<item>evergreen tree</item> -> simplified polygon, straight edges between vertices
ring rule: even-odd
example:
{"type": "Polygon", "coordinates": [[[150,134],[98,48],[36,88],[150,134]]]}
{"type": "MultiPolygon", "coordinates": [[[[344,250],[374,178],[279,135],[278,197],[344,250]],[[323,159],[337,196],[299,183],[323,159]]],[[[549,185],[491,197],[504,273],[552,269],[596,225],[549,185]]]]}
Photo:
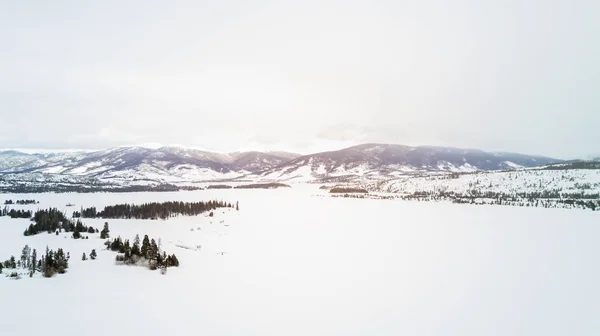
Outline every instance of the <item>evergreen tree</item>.
{"type": "Polygon", "coordinates": [[[12,268],[13,269],[17,267],[16,260],[15,262],[15,257],[13,256],[11,256],[9,263],[9,268],[12,268]]]}
{"type": "Polygon", "coordinates": [[[54,258],[55,260],[55,270],[60,274],[61,274],[65,273],[67,268],[68,268],[68,261],[66,257],[62,248],[59,248],[55,254],[54,258]]]}
{"type": "Polygon", "coordinates": [[[104,226],[103,230],[100,233],[100,237],[101,239],[105,239],[109,238],[109,234],[110,230],[109,229],[108,222],[106,222],[105,221],[104,226]]]}
{"type": "Polygon", "coordinates": [[[142,256],[146,258],[148,258],[148,252],[150,248],[150,243],[148,235],[145,235],[144,237],[140,251],[142,256]]]}
{"type": "Polygon", "coordinates": [[[28,245],[25,245],[22,251],[21,260],[21,264],[23,267],[24,268],[29,268],[30,256],[31,251],[28,245]]]}
{"type": "Polygon", "coordinates": [[[179,262],[176,256],[175,255],[174,253],[172,256],[171,254],[171,265],[177,267],[179,266],[179,262]]]}
{"type": "Polygon", "coordinates": [[[87,259],[86,255],[87,254],[83,253],[82,258],[83,261],[86,261],[87,259]]]}
{"type": "Polygon", "coordinates": [[[33,249],[31,260],[30,270],[31,270],[34,274],[36,269],[38,261],[37,258],[37,253],[36,249],[33,249]]]}
{"type": "Polygon", "coordinates": [[[150,248],[149,250],[147,259],[153,260],[154,258],[155,260],[158,253],[158,247],[154,239],[151,240],[150,248]]]}
{"type": "Polygon", "coordinates": [[[134,256],[132,255],[140,256],[141,254],[139,243],[139,237],[137,237],[137,243],[135,240],[134,242],[130,252],[131,255],[134,256]]]}
{"type": "Polygon", "coordinates": [[[93,249],[90,254],[90,259],[95,260],[97,256],[97,254],[95,250],[96,249],[93,249]]]}

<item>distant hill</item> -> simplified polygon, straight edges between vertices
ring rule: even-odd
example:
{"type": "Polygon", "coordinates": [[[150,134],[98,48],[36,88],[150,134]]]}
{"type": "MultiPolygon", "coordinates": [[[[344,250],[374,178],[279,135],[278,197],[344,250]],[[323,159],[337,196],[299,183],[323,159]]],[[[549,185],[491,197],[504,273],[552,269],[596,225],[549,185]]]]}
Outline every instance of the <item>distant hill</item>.
{"type": "Polygon", "coordinates": [[[285,152],[265,152],[253,151],[229,153],[218,153],[182,147],[170,146],[158,148],[133,147],[120,147],[96,151],[29,154],[13,150],[0,152],[0,174],[11,175],[13,179],[29,177],[38,181],[49,180],[65,182],[92,178],[104,181],[123,181],[127,183],[166,183],[211,181],[244,177],[251,180],[258,179],[309,180],[334,178],[344,176],[384,177],[417,172],[459,172],[507,170],[548,165],[564,161],[545,157],[508,153],[493,153],[477,150],[427,146],[417,147],[388,144],[365,144],[334,151],[303,155],[285,152]]]}
{"type": "Polygon", "coordinates": [[[540,156],[536,156],[511,153],[502,153],[486,152],[479,150],[427,146],[415,147],[387,144],[364,144],[335,151],[319,153],[302,156],[274,168],[262,174],[264,177],[278,179],[323,179],[351,175],[367,175],[392,176],[400,173],[431,172],[462,172],[508,170],[541,166],[562,162],[562,160],[540,156]]]}

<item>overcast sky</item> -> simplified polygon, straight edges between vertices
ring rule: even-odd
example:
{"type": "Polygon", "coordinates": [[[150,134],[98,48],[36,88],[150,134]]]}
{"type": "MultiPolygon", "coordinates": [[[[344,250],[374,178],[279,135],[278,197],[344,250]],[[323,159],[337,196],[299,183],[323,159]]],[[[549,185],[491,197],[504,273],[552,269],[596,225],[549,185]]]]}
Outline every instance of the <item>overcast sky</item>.
{"type": "Polygon", "coordinates": [[[154,143],[189,145],[219,151],[230,151],[245,148],[289,150],[305,153],[367,142],[449,146],[540,154],[565,158],[600,154],[600,1],[445,0],[435,1],[368,0],[236,1],[111,1],[20,1],[0,0],[0,148],[101,148],[131,144],[154,143]]]}

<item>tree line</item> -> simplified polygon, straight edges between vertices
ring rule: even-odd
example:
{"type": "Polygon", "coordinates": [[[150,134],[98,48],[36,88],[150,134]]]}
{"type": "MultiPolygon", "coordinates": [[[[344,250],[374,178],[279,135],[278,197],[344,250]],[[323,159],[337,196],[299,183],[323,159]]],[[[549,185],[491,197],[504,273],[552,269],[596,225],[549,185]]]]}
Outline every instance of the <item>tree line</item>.
{"type": "Polygon", "coordinates": [[[73,217],[94,218],[131,219],[166,219],[178,215],[194,216],[209,211],[219,208],[224,208],[226,207],[233,208],[235,205],[222,201],[212,200],[205,202],[167,202],[159,203],[155,202],[138,205],[130,204],[119,204],[110,206],[106,206],[103,210],[99,211],[94,207],[82,209],[73,213],[73,217]]]}
{"type": "Polygon", "coordinates": [[[0,212],[0,216],[8,216],[11,218],[24,218],[26,219],[31,218],[32,214],[33,213],[29,210],[20,210],[10,209],[10,210],[5,206],[0,212]]]}
{"type": "Polygon", "coordinates": [[[0,186],[0,192],[5,193],[42,193],[46,192],[65,193],[70,193],[74,192],[79,193],[114,192],[165,192],[189,190],[201,190],[201,187],[187,186],[177,186],[169,184],[152,185],[148,186],[144,185],[120,186],[116,186],[113,184],[106,184],[93,182],[87,183],[78,183],[60,184],[48,183],[32,184],[28,182],[6,180],[0,175],[0,181],[7,182],[0,186]]]}
{"type": "Polygon", "coordinates": [[[5,200],[4,204],[7,205],[14,205],[12,204],[22,205],[35,204],[39,203],[38,201],[34,200],[15,200],[17,201],[9,200],[5,200]]]}
{"type": "Polygon", "coordinates": [[[42,232],[51,233],[55,231],[57,235],[60,231],[73,232],[73,238],[77,239],[82,238],[81,233],[90,233],[88,234],[98,233],[98,229],[96,229],[91,226],[87,226],[79,219],[75,221],[67,219],[65,215],[59,210],[55,208],[50,208],[48,209],[36,211],[32,218],[32,222],[24,232],[25,236],[35,235],[42,232]]]}

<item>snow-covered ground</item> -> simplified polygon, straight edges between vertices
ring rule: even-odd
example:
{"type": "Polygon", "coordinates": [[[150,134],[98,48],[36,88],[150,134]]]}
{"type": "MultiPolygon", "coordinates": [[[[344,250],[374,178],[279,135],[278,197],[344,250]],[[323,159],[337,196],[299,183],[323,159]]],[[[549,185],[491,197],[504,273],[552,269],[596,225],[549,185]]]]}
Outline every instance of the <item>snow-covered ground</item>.
{"type": "Polygon", "coordinates": [[[464,193],[470,190],[477,190],[482,193],[489,192],[512,194],[550,191],[557,191],[561,193],[574,193],[595,194],[600,192],[600,170],[594,169],[571,169],[569,170],[523,170],[507,172],[485,172],[455,175],[443,174],[416,176],[404,176],[373,185],[378,191],[391,192],[403,194],[411,194],[415,192],[449,192],[464,193]]]}
{"type": "MultiPolygon", "coordinates": [[[[460,205],[443,203],[313,197],[324,193],[315,186],[296,185],[292,188],[272,190],[213,190],[171,193],[128,193],[0,195],[0,202],[5,199],[37,199],[39,204],[18,207],[34,209],[51,206],[70,212],[82,207],[121,203],[176,200],[191,201],[218,199],[240,203],[240,211],[216,211],[215,217],[180,217],[166,221],[108,220],[112,235],[131,239],[137,233],[161,238],[165,251],[176,254],[182,264],[165,275],[144,268],[113,265],[115,253],[104,250],[96,234],[86,241],[45,234],[24,238],[23,234],[29,221],[0,217],[0,259],[18,257],[25,243],[41,252],[48,246],[53,249],[62,247],[72,255],[68,273],[50,278],[24,278],[15,282],[0,277],[0,335],[13,335],[307,335],[599,335],[600,269],[598,265],[600,227],[598,213],[555,209],[460,205]],[[98,250],[98,260],[81,261],[81,254],[94,248],[98,250]],[[200,251],[175,246],[202,246],[200,251]]],[[[100,228],[105,220],[86,220],[86,224],[100,228]]]]}

